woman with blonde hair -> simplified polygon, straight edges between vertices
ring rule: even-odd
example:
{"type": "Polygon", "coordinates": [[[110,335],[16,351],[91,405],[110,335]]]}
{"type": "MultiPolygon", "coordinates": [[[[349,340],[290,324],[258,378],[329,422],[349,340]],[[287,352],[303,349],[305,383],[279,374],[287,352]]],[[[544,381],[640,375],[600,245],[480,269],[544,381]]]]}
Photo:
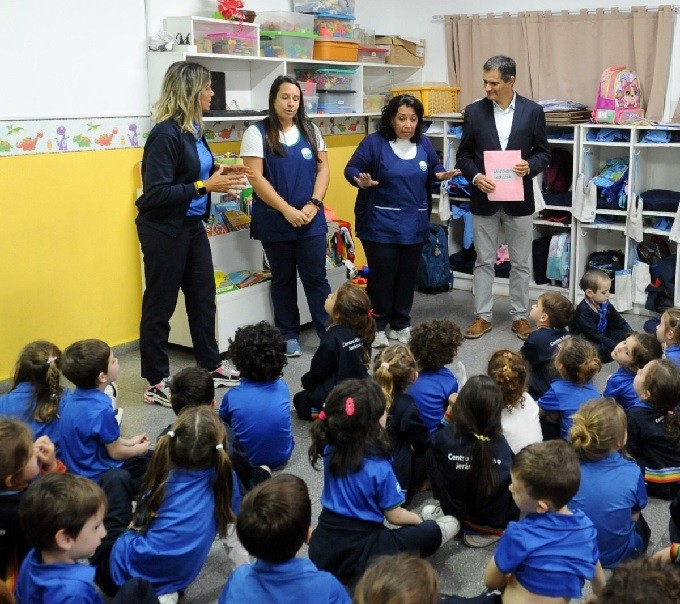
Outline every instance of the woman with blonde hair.
{"type": "Polygon", "coordinates": [[[244,187],[249,170],[242,166],[216,166],[204,135],[203,113],[209,109],[212,96],[210,73],[205,67],[192,62],[176,62],[169,67],[164,77],[160,98],[153,110],[155,125],[148,136],[142,159],[142,194],[137,201],[138,215],[136,219],[137,230],[143,256],[145,285],[140,326],[141,375],[148,380],[143,402],[169,407],[167,379],[170,374],[167,346],[170,328],[169,321],[176,307],[180,286],[183,292],[195,356],[198,364],[211,372],[216,386],[230,385],[238,380],[238,374],[221,361],[215,335],[216,294],[211,252],[204,225],[210,214],[210,193],[216,192],[224,193],[244,187]]]}

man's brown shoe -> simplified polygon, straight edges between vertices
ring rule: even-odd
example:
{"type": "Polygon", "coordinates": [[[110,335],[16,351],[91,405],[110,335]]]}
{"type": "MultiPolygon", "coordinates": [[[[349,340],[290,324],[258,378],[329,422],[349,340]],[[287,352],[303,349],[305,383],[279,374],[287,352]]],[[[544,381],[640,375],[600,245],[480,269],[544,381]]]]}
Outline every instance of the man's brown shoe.
{"type": "Polygon", "coordinates": [[[518,319],[512,322],[512,331],[522,340],[526,340],[528,336],[532,333],[532,329],[528,322],[524,319],[518,319]]]}
{"type": "Polygon", "coordinates": [[[477,317],[473,323],[468,327],[464,333],[464,337],[468,339],[476,339],[481,337],[492,329],[492,324],[481,317],[477,317]]]}

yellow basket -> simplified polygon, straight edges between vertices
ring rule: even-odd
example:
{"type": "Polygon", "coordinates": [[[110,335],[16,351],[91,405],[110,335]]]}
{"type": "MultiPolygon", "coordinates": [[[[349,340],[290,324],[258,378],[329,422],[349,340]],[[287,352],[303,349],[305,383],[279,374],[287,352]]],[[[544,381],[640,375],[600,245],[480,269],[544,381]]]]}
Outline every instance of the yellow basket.
{"type": "Polygon", "coordinates": [[[460,88],[456,87],[432,86],[410,86],[412,87],[391,88],[392,96],[404,94],[410,94],[422,102],[424,109],[424,114],[427,116],[440,113],[451,113],[457,111],[457,99],[460,88]]]}

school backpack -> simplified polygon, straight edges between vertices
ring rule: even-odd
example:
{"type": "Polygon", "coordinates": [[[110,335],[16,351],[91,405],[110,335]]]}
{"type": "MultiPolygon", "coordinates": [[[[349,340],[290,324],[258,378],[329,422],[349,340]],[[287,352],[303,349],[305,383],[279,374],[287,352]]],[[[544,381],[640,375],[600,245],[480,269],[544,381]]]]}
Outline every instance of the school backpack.
{"type": "Polygon", "coordinates": [[[605,69],[600,78],[595,106],[591,115],[595,123],[623,124],[634,122],[644,117],[643,102],[639,79],[636,73],[623,66],[613,66],[605,69]]]}
{"type": "Polygon", "coordinates": [[[542,190],[554,193],[560,193],[569,190],[572,184],[573,166],[573,156],[568,150],[556,147],[551,150],[551,158],[549,163],[543,174],[543,179],[542,190]]]}
{"type": "Polygon", "coordinates": [[[605,250],[591,253],[588,257],[586,266],[586,270],[593,269],[598,269],[606,273],[612,281],[611,286],[611,293],[615,293],[615,272],[624,269],[624,253],[620,250],[605,250]]]}
{"type": "Polygon", "coordinates": [[[556,284],[556,282],[566,288],[569,284],[569,276],[570,256],[571,242],[569,233],[562,232],[554,234],[551,239],[548,254],[546,269],[546,277],[556,284]]]}
{"type": "Polygon", "coordinates": [[[418,267],[416,285],[419,292],[433,294],[451,290],[453,286],[453,275],[449,264],[448,241],[448,233],[445,227],[431,223],[429,227],[429,236],[422,249],[420,263],[418,267]]]}

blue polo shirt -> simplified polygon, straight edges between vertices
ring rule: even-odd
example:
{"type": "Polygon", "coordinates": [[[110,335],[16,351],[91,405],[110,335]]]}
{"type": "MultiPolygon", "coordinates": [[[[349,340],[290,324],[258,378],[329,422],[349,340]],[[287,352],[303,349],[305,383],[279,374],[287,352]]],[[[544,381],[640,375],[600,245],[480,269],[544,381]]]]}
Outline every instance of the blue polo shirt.
{"type": "Polygon", "coordinates": [[[60,439],[59,421],[62,414],[66,399],[70,393],[68,389],[63,389],[56,416],[52,421],[47,423],[38,421],[33,417],[35,388],[30,382],[20,382],[8,393],[0,396],[0,416],[6,416],[21,420],[29,425],[33,433],[34,440],[46,434],[57,447],[60,439]]]}
{"type": "Polygon", "coordinates": [[[676,344],[667,347],[665,351],[665,358],[673,363],[676,367],[680,368],[680,344],[676,344]]]}
{"type": "Polygon", "coordinates": [[[59,563],[51,564],[42,564],[40,554],[33,548],[23,561],[19,574],[15,595],[19,604],[63,604],[75,602],[79,604],[104,604],[94,585],[95,567],[76,563],[72,564],[59,563]]]}
{"type": "Polygon", "coordinates": [[[595,566],[599,559],[595,527],[583,512],[578,510],[570,514],[547,513],[543,514],[530,514],[518,522],[510,522],[497,545],[494,555],[495,564],[503,574],[512,573],[523,587],[530,592],[538,595],[554,597],[580,598],[585,579],[592,579],[595,573],[595,566]]]}
{"type": "Polygon", "coordinates": [[[294,446],[292,433],[289,390],[282,378],[267,382],[255,382],[242,377],[239,385],[227,390],[222,400],[219,412],[220,417],[232,430],[235,436],[246,450],[251,463],[256,466],[267,465],[274,468],[284,465],[290,459],[294,446]]]}
{"type": "Polygon", "coordinates": [[[558,379],[553,381],[548,391],[539,399],[538,403],[541,408],[546,411],[558,411],[560,414],[561,438],[567,440],[568,436],[568,432],[572,424],[571,416],[578,411],[582,404],[591,399],[600,397],[599,393],[591,381],[582,386],[580,386],[566,379],[558,379]]]}
{"type": "Polygon", "coordinates": [[[603,396],[614,398],[617,402],[626,412],[632,407],[640,403],[640,399],[634,391],[633,384],[635,373],[621,367],[609,377],[604,391],[603,396]]]}
{"type": "Polygon", "coordinates": [[[214,491],[215,470],[210,468],[203,470],[193,470],[175,469],[170,471],[165,487],[165,498],[157,512],[157,516],[145,533],[130,529],[121,534],[115,542],[111,552],[110,563],[111,576],[119,587],[132,577],[140,577],[150,582],[158,596],[184,589],[196,579],[207,557],[217,532],[214,491]]]}
{"type": "Polygon", "coordinates": [[[219,599],[219,604],[288,604],[292,602],[302,602],[306,604],[351,604],[351,599],[347,591],[335,577],[328,572],[320,571],[309,559],[296,557],[281,563],[274,563],[258,560],[253,564],[240,566],[231,573],[219,599]]]}
{"type": "Polygon", "coordinates": [[[109,456],[105,445],[115,442],[120,436],[120,430],[112,407],[111,400],[105,393],[96,389],[84,389],[76,388],[72,395],[68,397],[63,409],[60,424],[60,454],[69,471],[96,481],[103,473],[112,468],[120,468],[123,464],[123,460],[115,460],[109,456]]]}
{"type": "Polygon", "coordinates": [[[326,447],[324,454],[324,482],[321,498],[322,507],[339,515],[368,521],[382,523],[384,519],[384,513],[401,505],[405,500],[404,493],[401,488],[394,473],[390,460],[385,458],[365,457],[362,467],[357,471],[340,477],[332,475],[330,471],[329,462],[331,447],[326,447]]]}
{"type": "Polygon", "coordinates": [[[448,398],[450,394],[458,392],[458,383],[452,372],[446,366],[434,371],[424,371],[419,374],[417,379],[408,387],[407,392],[413,399],[423,421],[431,434],[435,433],[448,406],[448,398]]]}
{"type": "Polygon", "coordinates": [[[578,509],[583,511],[593,523],[597,531],[597,542],[600,553],[600,560],[603,567],[611,568],[631,557],[643,553],[642,537],[635,531],[635,523],[630,516],[633,512],[642,510],[647,504],[648,498],[642,474],[635,461],[625,459],[616,451],[599,461],[581,463],[581,481],[579,490],[569,505],[570,510],[578,509]]]}

